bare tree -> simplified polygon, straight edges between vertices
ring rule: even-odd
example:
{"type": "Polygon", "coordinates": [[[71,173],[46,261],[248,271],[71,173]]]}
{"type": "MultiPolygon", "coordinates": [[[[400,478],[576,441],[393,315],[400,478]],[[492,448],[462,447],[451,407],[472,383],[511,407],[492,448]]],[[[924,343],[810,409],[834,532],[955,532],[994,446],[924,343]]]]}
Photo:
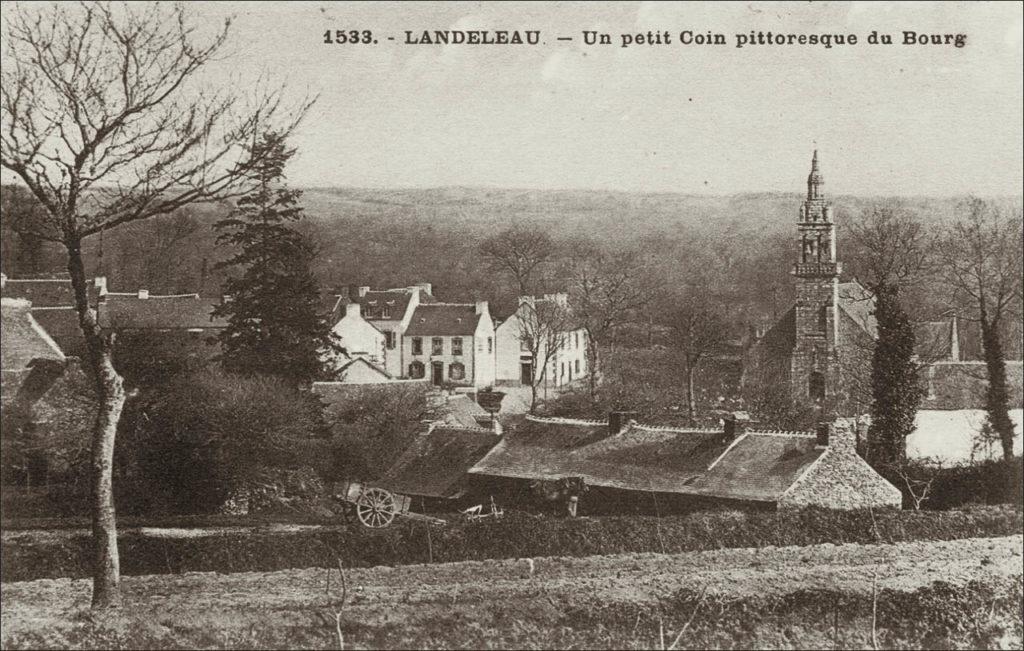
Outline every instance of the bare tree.
{"type": "Polygon", "coordinates": [[[569,244],[566,274],[570,283],[575,315],[580,325],[587,333],[588,376],[591,399],[595,396],[597,383],[601,371],[599,347],[607,343],[617,327],[635,318],[636,312],[649,304],[655,292],[655,286],[648,271],[644,257],[636,250],[607,252],[590,240],[581,240],[569,244]]]}
{"type": "Polygon", "coordinates": [[[5,9],[4,41],[6,46],[0,95],[0,164],[18,177],[43,207],[40,234],[65,248],[79,322],[84,335],[100,403],[92,434],[92,511],[94,546],[93,608],[116,607],[121,603],[112,474],[115,434],[125,400],[124,382],[112,363],[113,335],[102,331],[89,301],[82,247],[84,239],[119,225],[169,213],[192,203],[233,198],[241,192],[248,167],[258,162],[242,155],[242,147],[273,122],[280,131],[292,130],[310,102],[287,111],[280,91],[261,92],[249,103],[240,92],[201,88],[197,77],[222,50],[227,38],[229,21],[208,40],[202,40],[182,6],[154,3],[146,6],[79,3],[5,9]]]}
{"type": "Polygon", "coordinates": [[[867,298],[874,301],[873,312],[877,326],[877,339],[870,343],[872,356],[870,389],[872,419],[867,458],[878,468],[901,467],[905,462],[906,439],[914,430],[917,411],[923,394],[919,375],[920,365],[917,355],[916,333],[904,306],[901,292],[905,286],[918,282],[930,264],[935,242],[915,216],[893,202],[874,205],[852,222],[849,229],[853,260],[868,291],[867,298]]]}
{"type": "Polygon", "coordinates": [[[518,337],[522,351],[529,354],[533,361],[531,384],[531,413],[536,412],[539,386],[549,383],[548,370],[557,360],[560,353],[568,344],[574,328],[573,316],[567,305],[556,298],[547,298],[539,300],[523,296],[519,308],[512,318],[516,318],[519,331],[518,337]]]}
{"type": "Polygon", "coordinates": [[[684,370],[686,376],[688,415],[692,421],[696,415],[695,376],[702,362],[721,348],[727,341],[731,332],[731,324],[722,307],[715,302],[706,286],[692,286],[686,293],[675,301],[675,306],[669,313],[666,325],[672,329],[674,342],[683,354],[684,370]]]}
{"type": "Polygon", "coordinates": [[[480,246],[479,251],[494,271],[510,275],[515,283],[519,296],[528,295],[533,289],[532,285],[536,280],[536,274],[552,257],[556,249],[549,236],[545,232],[516,225],[485,240],[480,246]]]}
{"type": "Polygon", "coordinates": [[[968,303],[975,319],[979,320],[988,379],[986,402],[989,422],[1000,438],[1005,459],[1012,460],[1014,427],[1008,412],[1008,393],[1003,334],[1009,320],[1021,316],[1022,278],[1024,271],[1024,224],[1019,210],[1014,214],[1007,214],[997,207],[977,198],[969,198],[962,206],[963,217],[953,225],[941,242],[941,250],[946,280],[956,300],[968,303]]]}

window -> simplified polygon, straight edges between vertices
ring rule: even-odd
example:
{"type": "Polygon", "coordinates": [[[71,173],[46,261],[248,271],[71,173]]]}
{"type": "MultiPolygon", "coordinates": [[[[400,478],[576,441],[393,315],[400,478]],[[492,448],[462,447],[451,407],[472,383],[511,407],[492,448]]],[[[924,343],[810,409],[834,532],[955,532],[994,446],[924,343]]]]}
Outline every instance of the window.
{"type": "Polygon", "coordinates": [[[829,315],[828,312],[828,306],[821,306],[819,310],[818,321],[818,330],[822,332],[827,332],[828,319],[829,315]]]}
{"type": "Polygon", "coordinates": [[[439,337],[433,337],[432,340],[432,355],[443,355],[444,345],[443,347],[444,342],[443,338],[439,337]]]}
{"type": "Polygon", "coordinates": [[[533,337],[525,336],[520,339],[521,351],[533,351],[533,337]]]}
{"type": "Polygon", "coordinates": [[[452,356],[461,356],[463,353],[463,341],[461,337],[456,337],[451,340],[452,348],[452,356]]]}
{"type": "Polygon", "coordinates": [[[493,337],[488,337],[487,342],[487,352],[492,354],[493,350],[493,337]]]}
{"type": "Polygon", "coordinates": [[[577,375],[579,374],[580,370],[580,360],[576,359],[574,363],[575,371],[577,375]]]}
{"type": "Polygon", "coordinates": [[[815,371],[810,374],[808,382],[808,389],[810,397],[815,400],[824,400],[826,391],[824,375],[820,372],[815,371]]]}
{"type": "Polygon", "coordinates": [[[412,337],[412,355],[423,355],[423,343],[422,338],[418,337],[412,337]]]}
{"type": "Polygon", "coordinates": [[[394,331],[384,331],[386,342],[386,347],[389,349],[394,349],[396,340],[394,331]]]}
{"type": "MultiPolygon", "coordinates": [[[[574,348],[578,349],[579,347],[579,332],[577,331],[578,332],[574,332],[574,348]]],[[[578,372],[578,367],[577,370],[578,372]]]]}
{"type": "Polygon", "coordinates": [[[391,317],[391,312],[389,308],[385,307],[381,309],[380,314],[380,318],[383,319],[390,319],[391,317]]]}
{"type": "Polygon", "coordinates": [[[409,365],[408,372],[409,377],[415,379],[420,379],[424,377],[425,372],[425,368],[423,363],[418,361],[414,361],[409,365]]]}
{"type": "Polygon", "coordinates": [[[456,362],[449,365],[449,379],[453,381],[460,381],[465,379],[465,368],[463,364],[458,362],[456,362]]]}
{"type": "Polygon", "coordinates": [[[565,374],[565,363],[563,362],[561,363],[560,364],[560,373],[559,377],[560,381],[564,378],[565,374]]]}

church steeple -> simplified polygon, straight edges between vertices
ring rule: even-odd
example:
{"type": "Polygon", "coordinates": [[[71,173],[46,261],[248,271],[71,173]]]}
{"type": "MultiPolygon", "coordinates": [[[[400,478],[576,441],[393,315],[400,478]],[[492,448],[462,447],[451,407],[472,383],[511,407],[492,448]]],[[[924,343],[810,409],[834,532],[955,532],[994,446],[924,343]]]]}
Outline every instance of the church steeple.
{"type": "Polygon", "coordinates": [[[790,372],[795,397],[806,396],[815,402],[835,397],[838,379],[836,363],[838,284],[841,267],[836,258],[835,235],[832,206],[825,198],[823,191],[824,179],[820,169],[818,153],[816,149],[812,157],[811,170],[807,178],[807,195],[801,206],[797,224],[799,249],[793,273],[796,279],[795,332],[796,338],[790,372]]]}
{"type": "Polygon", "coordinates": [[[818,160],[818,151],[815,149],[812,156],[811,171],[808,177],[807,183],[808,187],[807,200],[814,200],[823,198],[822,186],[824,185],[824,179],[820,172],[818,160]]]}

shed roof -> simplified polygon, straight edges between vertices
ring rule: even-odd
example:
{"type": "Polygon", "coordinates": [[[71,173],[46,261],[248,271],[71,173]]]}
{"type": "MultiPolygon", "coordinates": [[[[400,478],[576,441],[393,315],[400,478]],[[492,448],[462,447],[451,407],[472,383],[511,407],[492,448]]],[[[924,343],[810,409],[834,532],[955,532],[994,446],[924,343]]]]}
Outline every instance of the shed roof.
{"type": "Polygon", "coordinates": [[[815,446],[815,437],[802,433],[767,433],[749,432],[734,440],[727,439],[722,431],[643,427],[635,424],[612,436],[604,423],[558,422],[529,419],[520,428],[507,434],[499,444],[470,471],[475,474],[527,479],[553,480],[568,477],[581,477],[590,485],[629,490],[702,495],[712,497],[770,502],[777,499],[823,451],[815,446]]]}
{"type": "Polygon", "coordinates": [[[168,296],[150,296],[146,298],[140,298],[135,294],[108,294],[98,306],[98,319],[101,327],[116,329],[201,329],[226,327],[227,321],[221,317],[213,317],[212,312],[221,299],[205,299],[196,294],[168,296]]]}
{"type": "MultiPolygon", "coordinates": [[[[74,293],[70,278],[47,278],[15,279],[7,278],[4,283],[1,295],[6,298],[17,298],[29,300],[34,308],[45,307],[71,307],[75,305],[74,293]]],[[[88,288],[90,305],[95,305],[100,293],[99,286],[91,282],[88,288]]]]}
{"type": "Polygon", "coordinates": [[[468,471],[493,448],[499,439],[492,431],[482,429],[442,426],[432,428],[417,438],[375,484],[397,493],[405,495],[439,498],[457,498],[465,492],[468,471]]]}
{"type": "Polygon", "coordinates": [[[33,317],[30,303],[24,299],[2,298],[2,309],[0,309],[0,369],[17,371],[28,367],[33,360],[40,359],[63,360],[65,356],[58,346],[33,317]]]}
{"type": "Polygon", "coordinates": [[[476,304],[458,304],[436,303],[417,306],[413,313],[409,326],[405,333],[406,336],[469,336],[475,334],[481,315],[476,313],[476,304]]]}

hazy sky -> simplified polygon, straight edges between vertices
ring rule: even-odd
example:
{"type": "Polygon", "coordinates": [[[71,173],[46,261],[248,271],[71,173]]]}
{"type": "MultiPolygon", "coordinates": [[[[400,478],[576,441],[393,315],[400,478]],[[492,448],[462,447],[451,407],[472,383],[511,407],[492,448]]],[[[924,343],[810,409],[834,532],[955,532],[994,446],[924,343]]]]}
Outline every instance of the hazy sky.
{"type": "Polygon", "coordinates": [[[286,76],[292,91],[320,93],[320,100],[293,140],[299,151],[288,176],[296,185],[402,187],[458,185],[539,188],[574,188],[711,193],[801,190],[816,140],[830,193],[1019,195],[1023,183],[1022,5],[1018,3],[719,3],[697,4],[619,3],[486,4],[482,3],[192,3],[189,8],[210,25],[234,13],[230,45],[235,54],[213,71],[215,84],[259,75],[286,76]],[[404,30],[539,29],[546,44],[539,46],[403,46],[404,30]],[[777,46],[734,48],[733,33],[753,30],[799,33],[855,33],[862,42],[853,47],[777,46]],[[901,30],[967,34],[967,46],[871,46],[862,41],[874,28],[901,40],[901,30]],[[671,31],[673,45],[619,48],[617,34],[651,29],[671,31]],[[368,46],[323,44],[326,29],[372,29],[380,43],[368,46]],[[685,29],[726,33],[728,46],[679,46],[678,33],[685,29]],[[614,46],[582,46],[582,29],[612,33],[614,46]],[[574,42],[558,42],[555,36],[574,36],[574,42]]]}

